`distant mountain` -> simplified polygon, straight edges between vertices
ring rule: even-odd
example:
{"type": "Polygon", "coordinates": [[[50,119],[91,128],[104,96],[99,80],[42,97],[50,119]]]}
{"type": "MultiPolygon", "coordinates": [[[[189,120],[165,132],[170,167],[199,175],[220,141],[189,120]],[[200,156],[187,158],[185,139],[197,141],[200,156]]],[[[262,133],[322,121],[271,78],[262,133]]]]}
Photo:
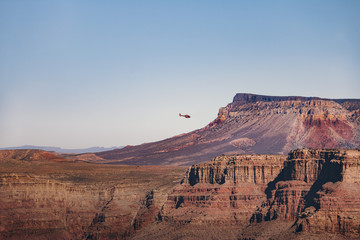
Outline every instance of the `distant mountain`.
{"type": "Polygon", "coordinates": [[[99,152],[108,151],[116,149],[120,149],[123,147],[112,147],[108,148],[102,147],[94,147],[78,149],[64,149],[59,147],[43,146],[24,145],[24,146],[15,147],[1,148],[0,149],[1,150],[23,149],[37,149],[47,151],[53,151],[59,153],[77,153],[81,154],[84,153],[95,153],[99,152]]]}
{"type": "Polygon", "coordinates": [[[218,117],[204,128],[157,142],[149,143],[136,146],[129,146],[119,149],[96,153],[102,160],[97,159],[93,161],[106,163],[136,165],[190,165],[206,161],[222,154],[286,154],[291,150],[299,148],[360,148],[360,99],[323,99],[316,97],[304,97],[292,96],[286,97],[266,96],[240,93],[235,96],[232,103],[219,110],[218,117]]]}

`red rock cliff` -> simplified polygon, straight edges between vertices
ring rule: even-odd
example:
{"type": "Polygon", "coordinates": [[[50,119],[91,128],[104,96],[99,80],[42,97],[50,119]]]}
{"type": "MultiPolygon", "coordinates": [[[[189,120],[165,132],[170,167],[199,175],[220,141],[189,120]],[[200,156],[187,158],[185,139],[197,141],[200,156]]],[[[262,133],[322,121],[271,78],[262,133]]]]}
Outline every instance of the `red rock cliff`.
{"type": "Polygon", "coordinates": [[[164,206],[160,215],[163,220],[167,222],[185,222],[215,224],[219,223],[232,225],[248,221],[258,205],[267,198],[265,192],[267,184],[275,178],[281,170],[286,157],[278,155],[237,155],[235,156],[220,156],[207,163],[196,165],[190,167],[183,181],[182,185],[173,190],[164,206]]]}
{"type": "Polygon", "coordinates": [[[285,221],[294,223],[291,231],[296,232],[339,234],[349,237],[359,237],[360,230],[360,150],[325,150],[303,149],[291,151],[287,157],[274,155],[248,155],[220,156],[209,162],[190,167],[181,185],[172,191],[159,216],[161,221],[170,223],[197,224],[202,223],[232,225],[243,227],[258,223],[276,221],[285,221]]]}

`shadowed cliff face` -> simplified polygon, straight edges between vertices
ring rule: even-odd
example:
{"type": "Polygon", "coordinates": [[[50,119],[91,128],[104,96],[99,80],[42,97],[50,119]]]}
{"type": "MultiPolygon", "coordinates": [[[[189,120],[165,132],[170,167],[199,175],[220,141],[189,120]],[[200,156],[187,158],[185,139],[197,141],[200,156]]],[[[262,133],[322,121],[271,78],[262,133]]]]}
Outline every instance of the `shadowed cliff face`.
{"type": "Polygon", "coordinates": [[[136,235],[134,239],[144,239],[145,234],[151,234],[162,239],[184,236],[200,237],[206,225],[210,236],[216,238],[221,237],[231,239],[352,239],[360,237],[360,150],[324,150],[304,149],[293,151],[286,157],[279,155],[248,155],[220,156],[211,161],[190,167],[181,185],[174,188],[164,205],[159,215],[159,225],[151,225],[136,235]],[[171,226],[177,226],[173,234],[156,233],[161,226],[165,228],[171,226]]]}
{"type": "MultiPolygon", "coordinates": [[[[286,154],[291,150],[299,148],[360,148],[360,137],[359,116],[360,100],[339,100],[299,97],[277,97],[248,94],[237,94],[229,105],[219,110],[218,117],[206,127],[192,132],[157,142],[144,144],[137,146],[131,146],[118,150],[96,153],[97,158],[89,161],[108,163],[150,165],[190,165],[203,162],[222,154],[286,154]]],[[[77,159],[82,159],[80,154],[77,159]]]]}
{"type": "Polygon", "coordinates": [[[359,175],[360,157],[360,150],[302,150],[300,151],[294,151],[290,153],[287,161],[285,161],[284,168],[275,180],[269,183],[267,191],[268,195],[268,200],[256,212],[253,216],[253,220],[258,222],[278,219],[287,220],[296,220],[296,231],[323,232],[339,233],[350,236],[359,236],[360,232],[360,179],[359,175]]]}

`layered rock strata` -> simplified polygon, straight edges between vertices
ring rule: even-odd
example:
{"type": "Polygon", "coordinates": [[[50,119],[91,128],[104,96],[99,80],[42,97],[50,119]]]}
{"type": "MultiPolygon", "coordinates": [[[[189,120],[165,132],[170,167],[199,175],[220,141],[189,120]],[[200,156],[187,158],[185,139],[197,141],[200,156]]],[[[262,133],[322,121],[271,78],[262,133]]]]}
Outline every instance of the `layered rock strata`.
{"type": "Polygon", "coordinates": [[[350,150],[344,151],[340,150],[329,153],[324,158],[325,160],[318,177],[313,183],[308,193],[304,198],[305,207],[301,211],[296,223],[297,231],[307,231],[316,233],[323,232],[338,233],[356,238],[360,238],[360,150],[350,150]]]}
{"type": "MultiPolygon", "coordinates": [[[[360,150],[325,150],[303,149],[291,151],[287,157],[274,155],[248,155],[220,156],[208,162],[190,167],[181,185],[173,190],[159,215],[159,220],[164,223],[181,224],[192,226],[205,223],[211,225],[238,226],[248,238],[255,235],[246,235],[248,230],[257,224],[276,221],[280,223],[284,222],[291,223],[286,230],[289,234],[298,232],[313,234],[331,234],[325,236],[343,236],[347,238],[355,238],[360,236],[360,150]]],[[[319,239],[326,235],[320,235],[319,239]]]]}
{"type": "Polygon", "coordinates": [[[187,222],[198,223],[235,225],[248,222],[256,208],[262,202],[266,200],[266,196],[265,191],[267,184],[277,176],[281,170],[286,157],[279,155],[238,155],[234,156],[220,156],[207,163],[192,166],[188,171],[181,186],[175,188],[168,198],[159,217],[166,222],[187,222]]]}
{"type": "Polygon", "coordinates": [[[290,152],[288,160],[285,163],[284,168],[277,178],[269,184],[267,191],[268,195],[268,199],[262,207],[257,210],[253,217],[253,221],[272,220],[276,219],[289,220],[296,220],[297,231],[322,232],[338,233],[349,235],[356,235],[360,233],[360,150],[302,150],[290,152]]]}

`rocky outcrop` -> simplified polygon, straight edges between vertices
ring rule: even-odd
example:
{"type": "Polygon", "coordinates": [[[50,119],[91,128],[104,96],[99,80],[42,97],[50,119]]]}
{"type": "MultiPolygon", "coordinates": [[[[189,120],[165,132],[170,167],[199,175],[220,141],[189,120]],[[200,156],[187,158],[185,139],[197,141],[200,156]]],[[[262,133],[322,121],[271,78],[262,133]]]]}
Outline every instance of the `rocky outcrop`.
{"type": "Polygon", "coordinates": [[[276,155],[246,155],[220,156],[208,162],[190,167],[181,185],[175,188],[168,198],[159,216],[160,221],[164,223],[179,224],[192,226],[206,223],[207,225],[238,226],[243,230],[242,234],[247,236],[249,229],[261,223],[279,222],[279,224],[286,222],[291,224],[285,230],[292,234],[297,232],[312,234],[331,234],[328,236],[360,237],[360,150],[327,150],[303,149],[291,151],[287,157],[276,155]]]}
{"type": "MultiPolygon", "coordinates": [[[[360,99],[324,99],[313,97],[299,97],[295,96],[285,97],[266,96],[251,94],[237,94],[232,102],[219,110],[218,117],[204,128],[157,142],[144,144],[95,154],[100,158],[89,159],[84,154],[83,158],[93,162],[120,164],[141,165],[190,165],[206,161],[222,154],[286,154],[291,150],[302,148],[344,148],[348,149],[360,147],[360,124],[359,119],[360,99]]],[[[82,159],[80,154],[77,159],[82,159]]]]}

